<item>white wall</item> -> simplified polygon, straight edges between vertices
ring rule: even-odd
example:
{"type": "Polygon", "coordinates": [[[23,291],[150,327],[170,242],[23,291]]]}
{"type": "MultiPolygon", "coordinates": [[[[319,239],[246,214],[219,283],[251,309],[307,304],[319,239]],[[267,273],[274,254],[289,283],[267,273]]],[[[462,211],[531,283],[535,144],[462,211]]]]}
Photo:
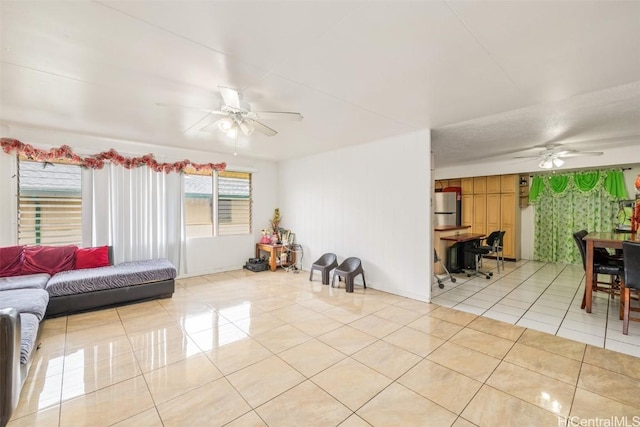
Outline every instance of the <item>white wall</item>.
{"type": "Polygon", "coordinates": [[[427,130],[350,147],[304,158],[281,162],[279,171],[280,207],[283,218],[282,226],[296,232],[296,241],[304,247],[303,265],[306,270],[324,252],[336,252],[340,262],[351,255],[362,259],[368,286],[377,289],[425,301],[429,301],[433,258],[431,239],[431,222],[430,201],[431,175],[430,132],[427,130]]]}
{"type": "MultiPolygon", "coordinates": [[[[255,243],[261,236],[260,230],[265,227],[277,204],[278,196],[278,183],[277,166],[275,162],[243,158],[225,154],[156,146],[138,142],[117,140],[89,135],[74,134],[42,129],[28,128],[2,124],[0,136],[14,138],[26,143],[32,144],[37,148],[47,149],[65,144],[71,146],[75,152],[81,155],[94,154],[114,147],[121,154],[130,156],[153,153],[158,161],[175,162],[186,158],[199,163],[215,162],[226,162],[229,170],[244,170],[252,172],[253,194],[252,217],[252,235],[229,236],[189,239],[187,243],[187,276],[204,274],[241,268],[247,258],[255,256],[255,243]]],[[[16,180],[10,178],[14,173],[15,156],[2,153],[0,155],[0,245],[4,246],[17,244],[16,225],[16,180]]]]}

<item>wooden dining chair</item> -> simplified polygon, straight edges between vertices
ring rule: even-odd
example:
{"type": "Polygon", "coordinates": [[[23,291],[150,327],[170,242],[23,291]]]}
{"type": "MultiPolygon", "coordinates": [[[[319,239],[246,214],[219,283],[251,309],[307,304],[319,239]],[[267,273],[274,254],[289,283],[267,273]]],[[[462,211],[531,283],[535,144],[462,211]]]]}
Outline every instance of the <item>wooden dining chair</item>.
{"type": "Polygon", "coordinates": [[[624,241],[623,246],[624,272],[624,280],[621,289],[621,304],[623,312],[623,334],[628,335],[629,320],[640,322],[640,317],[630,318],[630,312],[640,312],[640,306],[631,306],[632,293],[635,294],[636,300],[640,299],[640,243],[636,242],[632,242],[624,241]]]}

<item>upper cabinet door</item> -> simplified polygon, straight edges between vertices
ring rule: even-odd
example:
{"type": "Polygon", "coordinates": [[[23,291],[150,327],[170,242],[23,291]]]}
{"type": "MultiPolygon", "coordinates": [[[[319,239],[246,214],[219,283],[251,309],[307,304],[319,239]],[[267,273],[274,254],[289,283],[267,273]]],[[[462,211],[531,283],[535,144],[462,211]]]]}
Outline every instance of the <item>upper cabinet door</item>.
{"type": "Polygon", "coordinates": [[[484,176],[482,177],[474,177],[473,180],[473,193],[476,194],[486,194],[486,177],[484,176]]]}
{"type": "Polygon", "coordinates": [[[516,193],[519,185],[519,180],[518,175],[501,175],[501,193],[516,193]]]}
{"type": "Polygon", "coordinates": [[[470,195],[473,194],[473,178],[462,178],[461,181],[461,190],[463,195],[466,194],[470,195]]]}
{"type": "Polygon", "coordinates": [[[495,176],[487,176],[486,179],[486,190],[487,194],[495,194],[500,193],[500,186],[501,176],[497,175],[493,175],[495,176]]]}

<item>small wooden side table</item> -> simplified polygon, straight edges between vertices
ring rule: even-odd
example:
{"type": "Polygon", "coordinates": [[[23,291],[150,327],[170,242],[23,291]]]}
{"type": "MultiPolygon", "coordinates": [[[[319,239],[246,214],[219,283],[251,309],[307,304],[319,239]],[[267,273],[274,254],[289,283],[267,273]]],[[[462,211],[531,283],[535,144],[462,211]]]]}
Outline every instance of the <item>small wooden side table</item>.
{"type": "MultiPolygon", "coordinates": [[[[269,263],[271,271],[276,271],[278,264],[278,260],[281,254],[285,250],[285,246],[281,244],[277,245],[270,244],[256,243],[255,257],[259,259],[262,251],[269,253],[269,263]]],[[[281,266],[287,266],[295,263],[295,252],[291,250],[289,257],[290,259],[287,260],[286,264],[281,264],[281,266]]]]}

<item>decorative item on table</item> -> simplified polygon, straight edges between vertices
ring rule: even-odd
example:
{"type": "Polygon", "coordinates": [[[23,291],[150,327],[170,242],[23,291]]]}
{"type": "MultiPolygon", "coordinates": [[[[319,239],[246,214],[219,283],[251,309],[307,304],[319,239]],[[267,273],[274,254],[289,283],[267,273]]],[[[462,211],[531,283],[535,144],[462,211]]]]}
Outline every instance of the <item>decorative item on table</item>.
{"type": "Polygon", "coordinates": [[[272,244],[276,244],[281,241],[280,240],[279,229],[279,225],[281,221],[281,217],[280,213],[279,208],[275,208],[273,217],[269,220],[272,232],[271,241],[272,244]]]}
{"type": "Polygon", "coordinates": [[[280,228],[279,231],[280,241],[283,245],[287,245],[289,243],[288,242],[290,231],[286,229],[282,228],[280,228]]]}
{"type": "Polygon", "coordinates": [[[269,230],[267,229],[263,229],[261,230],[262,236],[260,242],[262,244],[269,244],[271,243],[271,239],[269,235],[269,230]]]}

